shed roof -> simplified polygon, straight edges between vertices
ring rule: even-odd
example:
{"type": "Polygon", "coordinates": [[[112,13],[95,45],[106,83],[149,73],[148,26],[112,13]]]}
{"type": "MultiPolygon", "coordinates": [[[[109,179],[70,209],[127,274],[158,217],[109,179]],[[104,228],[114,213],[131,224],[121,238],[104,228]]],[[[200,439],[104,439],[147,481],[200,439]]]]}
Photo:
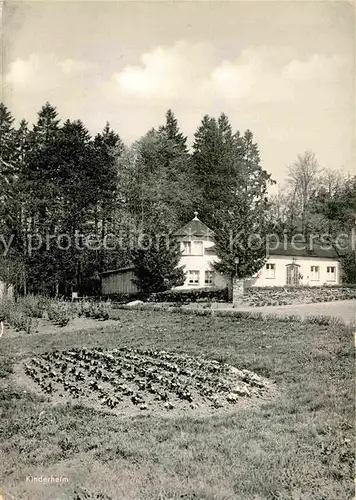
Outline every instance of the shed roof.
{"type": "Polygon", "coordinates": [[[102,276],[106,276],[112,274],[116,274],[134,269],[134,267],[133,265],[130,265],[126,266],[116,269],[104,271],[100,273],[102,276]]]}

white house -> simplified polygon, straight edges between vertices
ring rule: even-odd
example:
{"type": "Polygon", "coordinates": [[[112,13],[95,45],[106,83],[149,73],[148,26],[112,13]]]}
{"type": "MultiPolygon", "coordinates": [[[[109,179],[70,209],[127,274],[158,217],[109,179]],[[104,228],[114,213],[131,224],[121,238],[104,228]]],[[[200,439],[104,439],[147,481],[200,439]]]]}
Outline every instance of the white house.
{"type": "MultiPolygon", "coordinates": [[[[316,243],[303,247],[300,242],[293,245],[282,241],[277,245],[273,246],[262,269],[249,279],[245,280],[247,286],[258,287],[305,285],[313,286],[340,284],[340,269],[339,256],[334,248],[326,249],[316,243]]],[[[215,286],[216,287],[224,287],[228,285],[228,279],[214,270],[212,264],[218,260],[214,245],[214,232],[199,219],[195,211],[195,218],[174,233],[180,243],[182,251],[180,266],[183,266],[186,274],[185,283],[178,289],[185,289],[215,286]]],[[[138,291],[136,286],[132,281],[133,275],[133,265],[128,267],[102,273],[102,289],[103,295],[123,293],[134,293],[138,291]]]]}
{"type": "MultiPolygon", "coordinates": [[[[275,249],[270,250],[266,263],[260,271],[246,281],[247,286],[258,287],[293,285],[305,285],[314,286],[340,284],[340,269],[339,258],[334,248],[326,249],[316,243],[302,246],[300,242],[293,244],[281,241],[278,245],[270,246],[275,249]]],[[[214,233],[205,224],[200,221],[195,213],[195,218],[174,234],[181,243],[182,253],[181,263],[184,267],[186,274],[186,279],[184,285],[177,288],[184,288],[214,286],[227,286],[227,279],[214,271],[212,264],[218,260],[214,247],[214,233]]]]}
{"type": "Polygon", "coordinates": [[[176,288],[204,287],[209,286],[218,286],[225,287],[227,283],[225,277],[217,273],[213,269],[212,264],[218,260],[214,250],[214,232],[198,219],[196,211],[195,217],[187,224],[174,233],[181,246],[182,254],[180,266],[184,266],[186,277],[184,285],[176,288]]]}

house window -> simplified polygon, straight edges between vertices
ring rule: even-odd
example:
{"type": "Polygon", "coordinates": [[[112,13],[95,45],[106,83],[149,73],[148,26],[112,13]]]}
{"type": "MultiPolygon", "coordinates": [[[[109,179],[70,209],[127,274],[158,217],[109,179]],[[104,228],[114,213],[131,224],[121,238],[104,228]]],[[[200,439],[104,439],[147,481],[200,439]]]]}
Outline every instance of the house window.
{"type": "Polygon", "coordinates": [[[205,272],[205,284],[207,285],[211,285],[213,284],[213,280],[214,272],[209,270],[208,270],[206,271],[205,272]]]}
{"type": "Polygon", "coordinates": [[[182,244],[183,255],[203,255],[203,241],[183,241],[182,244]]]}
{"type": "Polygon", "coordinates": [[[266,278],[270,279],[274,279],[275,277],[275,264],[267,263],[266,266],[266,278]]]}
{"type": "Polygon", "coordinates": [[[334,266],[327,266],[327,281],[336,281],[336,267],[334,266]]]}
{"type": "Polygon", "coordinates": [[[311,275],[310,279],[314,281],[318,281],[320,278],[320,270],[319,266],[311,266],[310,269],[311,275]]]}
{"type": "Polygon", "coordinates": [[[184,241],[183,244],[183,255],[191,255],[191,242],[189,241],[184,241]]]}
{"type": "Polygon", "coordinates": [[[189,270],[188,273],[188,284],[199,284],[200,273],[199,270],[189,270]]]}
{"type": "Polygon", "coordinates": [[[194,255],[203,255],[203,241],[194,241],[193,243],[194,251],[194,255]]]}

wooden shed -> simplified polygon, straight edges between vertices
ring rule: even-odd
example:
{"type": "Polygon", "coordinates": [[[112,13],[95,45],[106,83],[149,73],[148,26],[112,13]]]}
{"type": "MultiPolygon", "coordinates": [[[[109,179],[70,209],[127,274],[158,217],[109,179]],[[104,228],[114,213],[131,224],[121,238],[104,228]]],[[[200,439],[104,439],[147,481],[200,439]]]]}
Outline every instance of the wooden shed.
{"type": "Polygon", "coordinates": [[[102,291],[102,295],[105,296],[123,294],[134,294],[138,292],[138,288],[132,280],[134,279],[134,271],[133,273],[134,266],[128,266],[119,269],[106,271],[101,273],[102,291]]]}

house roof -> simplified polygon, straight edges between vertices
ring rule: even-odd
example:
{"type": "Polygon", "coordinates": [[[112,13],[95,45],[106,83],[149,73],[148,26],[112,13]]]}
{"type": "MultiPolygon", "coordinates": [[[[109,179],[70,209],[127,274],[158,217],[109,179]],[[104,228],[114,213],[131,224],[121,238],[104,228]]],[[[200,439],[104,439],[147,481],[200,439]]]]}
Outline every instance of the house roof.
{"type": "MultiPolygon", "coordinates": [[[[322,245],[316,242],[302,244],[300,241],[294,244],[290,242],[285,243],[279,240],[278,244],[271,242],[271,248],[268,252],[269,256],[281,256],[304,257],[327,258],[337,260],[341,257],[341,253],[332,245],[322,245]]],[[[216,254],[216,248],[215,245],[206,250],[206,253],[212,254],[216,254]]]]}
{"type": "Polygon", "coordinates": [[[106,276],[112,274],[114,274],[131,270],[135,269],[133,265],[129,265],[127,266],[116,269],[104,271],[100,273],[102,276],[106,276]]]}
{"type": "Polygon", "coordinates": [[[211,229],[198,219],[196,211],[195,213],[195,217],[189,222],[181,228],[174,233],[176,236],[180,236],[185,237],[190,236],[210,238],[215,234],[211,229]]]}
{"type": "Polygon", "coordinates": [[[276,245],[272,245],[272,248],[268,251],[269,255],[275,255],[301,257],[311,257],[322,258],[339,259],[339,255],[333,245],[322,245],[318,242],[302,243],[300,241],[294,244],[290,242],[284,243],[283,241],[278,243],[277,249],[276,245]]]}

